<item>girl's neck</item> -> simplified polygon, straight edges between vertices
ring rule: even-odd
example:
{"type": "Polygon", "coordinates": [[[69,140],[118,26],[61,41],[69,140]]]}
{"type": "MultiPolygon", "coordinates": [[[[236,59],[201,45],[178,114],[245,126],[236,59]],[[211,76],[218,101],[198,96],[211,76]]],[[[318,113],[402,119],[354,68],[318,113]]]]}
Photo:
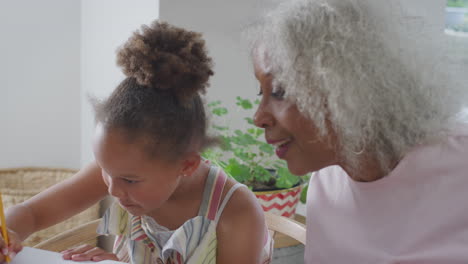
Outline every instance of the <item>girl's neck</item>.
{"type": "Polygon", "coordinates": [[[209,172],[210,166],[204,162],[200,160],[200,164],[193,174],[185,177],[181,177],[178,186],[174,192],[169,199],[169,201],[175,201],[183,199],[189,199],[198,193],[203,192],[206,178],[209,172]]]}
{"type": "Polygon", "coordinates": [[[194,217],[198,214],[199,208],[202,201],[206,178],[209,172],[209,166],[202,161],[199,166],[191,176],[185,177],[181,177],[178,187],[176,189],[169,199],[159,208],[147,214],[149,216],[155,219],[159,224],[168,228],[174,230],[181,226],[184,222],[194,217]]]}

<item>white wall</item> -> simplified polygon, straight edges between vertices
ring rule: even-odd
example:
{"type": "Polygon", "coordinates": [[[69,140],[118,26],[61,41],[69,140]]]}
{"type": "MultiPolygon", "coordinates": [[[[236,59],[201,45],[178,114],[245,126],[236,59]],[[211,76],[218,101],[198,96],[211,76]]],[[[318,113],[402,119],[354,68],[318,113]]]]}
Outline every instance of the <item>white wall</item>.
{"type": "Polygon", "coordinates": [[[79,0],[47,0],[35,1],[15,0],[15,1],[0,1],[0,30],[1,34],[0,51],[0,167],[38,166],[79,168],[80,132],[79,116],[80,112],[80,81],[79,77],[80,21],[79,0]]]}
{"type": "Polygon", "coordinates": [[[159,0],[140,0],[136,1],[114,0],[45,0],[41,1],[25,0],[0,2],[0,32],[2,32],[0,70],[0,167],[39,166],[78,168],[92,159],[90,140],[93,130],[93,115],[87,100],[87,94],[102,96],[108,94],[123,77],[115,65],[115,49],[127,39],[134,30],[158,17],[159,0]]]}
{"type": "Polygon", "coordinates": [[[82,0],[81,7],[81,82],[82,86],[80,98],[81,98],[81,164],[83,165],[93,160],[93,156],[91,146],[91,141],[94,129],[94,116],[88,99],[88,95],[95,96],[101,98],[108,95],[119,83],[123,79],[123,75],[120,70],[115,64],[116,58],[115,52],[117,47],[124,43],[132,33],[143,24],[147,24],[158,18],[159,12],[159,0],[140,0],[136,1],[120,0],[82,0]]]}
{"type": "MultiPolygon", "coordinates": [[[[209,55],[213,58],[215,65],[214,70],[215,74],[211,79],[207,94],[208,100],[221,100],[230,108],[232,113],[236,112],[235,101],[236,96],[240,96],[255,99],[258,92],[258,85],[255,79],[247,49],[241,40],[241,32],[259,14],[268,7],[272,6],[277,1],[271,0],[246,0],[228,1],[206,0],[191,1],[179,0],[167,0],[160,3],[160,19],[172,24],[202,33],[207,45],[209,55]]],[[[241,111],[237,117],[231,120],[233,127],[241,127],[245,125],[241,111]]]]}

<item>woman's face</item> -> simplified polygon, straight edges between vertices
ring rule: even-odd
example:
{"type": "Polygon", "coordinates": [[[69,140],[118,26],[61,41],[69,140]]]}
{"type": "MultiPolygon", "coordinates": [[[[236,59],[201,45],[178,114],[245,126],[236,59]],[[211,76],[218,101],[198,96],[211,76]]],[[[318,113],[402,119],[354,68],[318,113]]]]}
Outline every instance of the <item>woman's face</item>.
{"type": "Polygon", "coordinates": [[[319,135],[318,129],[313,122],[302,115],[295,104],[284,98],[284,87],[273,87],[274,76],[270,73],[265,71],[264,63],[260,63],[254,60],[255,75],[260,85],[260,94],[262,98],[254,117],[254,121],[257,126],[265,129],[265,136],[267,143],[276,146],[276,153],[279,158],[285,160],[291,173],[298,175],[303,175],[309,172],[316,171],[328,166],[336,164],[336,156],[331,146],[327,142],[333,142],[330,135],[324,138],[319,135]]]}
{"type": "Polygon", "coordinates": [[[176,163],[171,163],[149,157],[142,147],[142,142],[130,143],[121,131],[114,129],[106,129],[99,123],[96,128],[93,145],[94,153],[96,161],[102,170],[102,176],[104,181],[108,187],[109,194],[116,198],[122,207],[133,215],[151,215],[151,213],[158,209],[169,199],[176,189],[179,184],[180,177],[180,166],[176,163]]]}

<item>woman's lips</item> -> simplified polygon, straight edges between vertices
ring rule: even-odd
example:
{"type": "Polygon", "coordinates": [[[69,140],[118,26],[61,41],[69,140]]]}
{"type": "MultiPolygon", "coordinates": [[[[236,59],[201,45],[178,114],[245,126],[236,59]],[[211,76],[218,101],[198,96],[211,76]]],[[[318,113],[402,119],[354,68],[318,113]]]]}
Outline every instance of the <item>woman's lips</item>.
{"type": "Polygon", "coordinates": [[[281,159],[283,159],[285,156],[289,148],[290,144],[292,140],[291,138],[283,138],[285,139],[275,140],[267,139],[267,143],[268,143],[276,147],[275,151],[277,156],[281,159]]]}
{"type": "Polygon", "coordinates": [[[277,146],[275,151],[277,156],[281,159],[283,159],[286,155],[287,152],[289,148],[290,142],[283,144],[279,146],[277,146]]]}

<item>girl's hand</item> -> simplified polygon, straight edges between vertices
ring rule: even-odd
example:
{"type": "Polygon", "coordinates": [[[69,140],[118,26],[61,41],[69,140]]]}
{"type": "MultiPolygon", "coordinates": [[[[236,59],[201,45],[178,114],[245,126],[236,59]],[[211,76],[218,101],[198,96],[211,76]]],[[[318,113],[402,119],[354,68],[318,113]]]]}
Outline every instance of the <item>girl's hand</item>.
{"type": "Polygon", "coordinates": [[[120,261],[115,254],[109,253],[100,248],[91,246],[86,244],[70,249],[61,252],[63,256],[63,259],[77,261],[94,261],[111,260],[120,261]]]}
{"type": "Polygon", "coordinates": [[[9,256],[11,261],[16,255],[16,254],[22,250],[21,239],[20,241],[19,237],[15,231],[8,229],[8,237],[9,243],[7,246],[0,231],[0,263],[6,262],[5,261],[5,256],[9,256]]]}

